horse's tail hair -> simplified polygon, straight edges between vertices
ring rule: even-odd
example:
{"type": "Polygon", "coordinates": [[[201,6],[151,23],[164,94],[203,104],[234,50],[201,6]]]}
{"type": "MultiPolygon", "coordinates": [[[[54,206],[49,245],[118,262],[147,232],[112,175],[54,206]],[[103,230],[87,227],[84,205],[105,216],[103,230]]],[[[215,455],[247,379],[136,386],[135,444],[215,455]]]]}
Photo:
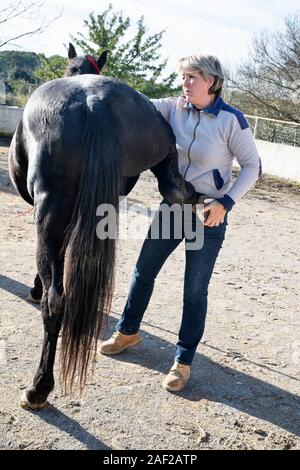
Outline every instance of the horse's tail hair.
{"type": "MultiPolygon", "coordinates": [[[[114,284],[114,272],[116,239],[111,235],[104,239],[99,238],[96,233],[97,224],[96,209],[101,204],[108,204],[116,208],[115,220],[117,224],[120,183],[120,177],[121,147],[113,126],[111,111],[103,105],[99,105],[96,113],[89,112],[86,128],[81,173],[77,198],[71,220],[66,233],[64,273],[64,313],[62,323],[62,336],[60,362],[61,368],[61,381],[65,392],[71,391],[74,385],[79,386],[82,393],[86,380],[88,365],[91,358],[95,360],[98,337],[101,329],[102,319],[110,310],[114,284]]],[[[118,231],[115,226],[115,236],[118,231]]]]}

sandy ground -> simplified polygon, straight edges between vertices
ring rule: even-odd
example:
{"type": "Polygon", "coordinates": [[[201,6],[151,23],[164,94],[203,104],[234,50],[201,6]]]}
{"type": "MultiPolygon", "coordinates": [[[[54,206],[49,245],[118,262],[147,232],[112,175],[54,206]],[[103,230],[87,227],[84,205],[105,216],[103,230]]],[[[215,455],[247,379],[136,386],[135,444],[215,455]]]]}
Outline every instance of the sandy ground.
{"type": "MultiPolygon", "coordinates": [[[[90,375],[82,401],[77,395],[63,397],[58,384],[50,397],[50,406],[39,412],[29,412],[19,408],[19,393],[31,382],[39,361],[42,337],[42,326],[39,309],[24,301],[35,274],[35,228],[29,206],[14,193],[9,185],[6,162],[7,147],[0,150],[0,235],[1,241],[0,382],[0,449],[300,449],[300,380],[299,298],[300,244],[300,202],[299,187],[275,178],[265,178],[230,212],[228,231],[210,284],[209,311],[205,335],[194,360],[191,380],[186,390],[176,395],[163,390],[160,383],[172,362],[179,324],[181,318],[184,250],[181,245],[171,257],[158,277],[154,294],[142,325],[143,344],[115,358],[103,357],[98,361],[94,376],[90,375]]],[[[121,240],[119,244],[116,287],[110,323],[112,330],[123,308],[132,271],[143,240],[121,240]]],[[[142,202],[148,206],[159,201],[154,179],[147,171],[129,197],[142,202]]]]}

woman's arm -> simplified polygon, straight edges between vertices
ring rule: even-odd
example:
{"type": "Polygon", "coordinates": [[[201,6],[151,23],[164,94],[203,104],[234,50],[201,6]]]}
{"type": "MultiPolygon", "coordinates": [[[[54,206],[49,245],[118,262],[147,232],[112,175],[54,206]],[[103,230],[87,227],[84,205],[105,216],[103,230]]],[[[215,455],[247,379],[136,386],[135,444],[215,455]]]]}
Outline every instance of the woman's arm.
{"type": "MultiPolygon", "coordinates": [[[[233,185],[225,197],[224,205],[229,204],[230,206],[230,200],[235,203],[253,186],[262,173],[261,162],[249,124],[241,112],[240,118],[234,117],[228,141],[229,148],[233,155],[236,157],[241,169],[233,185]]],[[[222,198],[217,200],[222,203],[222,198]]]]}
{"type": "Polygon", "coordinates": [[[204,225],[212,227],[217,226],[224,221],[225,211],[230,211],[235,203],[250,189],[261,175],[262,171],[260,158],[248,123],[241,112],[238,116],[234,116],[228,142],[229,148],[232,154],[236,157],[241,169],[233,185],[227,194],[207,206],[203,211],[209,211],[209,215],[204,225]]]}
{"type": "Polygon", "coordinates": [[[161,112],[165,119],[169,122],[171,113],[172,106],[174,106],[174,102],[176,102],[178,98],[163,98],[159,99],[151,99],[149,100],[153,103],[157,110],[161,112]]]}

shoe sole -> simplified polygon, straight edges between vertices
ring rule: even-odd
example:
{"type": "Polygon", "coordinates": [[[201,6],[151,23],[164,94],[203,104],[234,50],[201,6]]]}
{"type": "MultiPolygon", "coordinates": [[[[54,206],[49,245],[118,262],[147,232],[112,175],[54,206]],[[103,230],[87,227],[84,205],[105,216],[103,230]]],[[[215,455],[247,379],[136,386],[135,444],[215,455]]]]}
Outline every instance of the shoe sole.
{"type": "MultiPolygon", "coordinates": [[[[185,389],[185,388],[189,381],[190,377],[190,374],[186,380],[185,381],[182,377],[181,384],[177,387],[173,387],[169,385],[168,385],[167,381],[164,380],[162,383],[162,387],[166,390],[172,392],[179,392],[185,389]]],[[[179,380],[179,377],[178,378],[179,380]]]]}
{"type": "Polygon", "coordinates": [[[183,390],[184,390],[185,386],[186,388],[186,384],[182,387],[177,389],[169,387],[169,386],[162,384],[162,387],[166,390],[170,392],[179,392],[183,390]]]}
{"type": "Polygon", "coordinates": [[[117,355],[126,350],[126,349],[133,348],[139,345],[142,341],[141,339],[136,342],[129,345],[124,346],[123,348],[117,351],[111,352],[105,352],[100,350],[102,349],[99,349],[99,353],[103,355],[117,355]]]}

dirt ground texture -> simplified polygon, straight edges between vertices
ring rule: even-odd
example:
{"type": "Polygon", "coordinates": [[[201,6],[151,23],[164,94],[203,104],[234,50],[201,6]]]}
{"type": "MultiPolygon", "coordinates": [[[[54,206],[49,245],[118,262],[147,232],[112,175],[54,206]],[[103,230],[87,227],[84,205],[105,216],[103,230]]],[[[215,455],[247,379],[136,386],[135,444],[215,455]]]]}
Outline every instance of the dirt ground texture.
{"type": "MultiPolygon", "coordinates": [[[[94,375],[90,374],[83,398],[77,395],[63,396],[58,382],[49,398],[50,406],[39,412],[24,411],[19,405],[19,394],[32,380],[39,361],[43,331],[39,308],[25,301],[35,273],[35,228],[31,208],[12,190],[7,171],[7,146],[0,150],[0,218],[1,257],[0,364],[0,449],[273,449],[300,449],[300,337],[299,299],[300,243],[300,201],[299,186],[276,178],[264,177],[229,214],[227,234],[212,277],[209,292],[209,307],[205,334],[194,359],[191,379],[186,389],[178,394],[172,394],[161,388],[161,382],[172,363],[181,316],[184,262],[184,244],[173,253],[158,276],[154,293],[142,325],[143,344],[115,357],[101,357],[97,362],[94,375]]],[[[124,305],[132,272],[143,240],[132,239],[119,241],[116,286],[107,336],[112,332],[124,305]]],[[[128,200],[142,202],[148,207],[160,199],[154,178],[146,171],[128,200]]],[[[58,365],[54,373],[58,379],[58,365]]]]}

